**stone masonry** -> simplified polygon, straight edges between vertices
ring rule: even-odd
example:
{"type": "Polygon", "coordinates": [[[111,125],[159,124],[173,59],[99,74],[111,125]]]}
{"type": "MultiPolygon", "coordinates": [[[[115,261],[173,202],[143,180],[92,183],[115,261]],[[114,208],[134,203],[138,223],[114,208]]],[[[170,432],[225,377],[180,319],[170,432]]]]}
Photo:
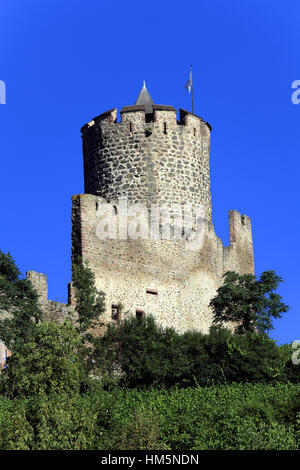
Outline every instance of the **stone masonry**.
{"type": "Polygon", "coordinates": [[[123,306],[117,318],[126,312],[130,315],[152,314],[163,326],[171,326],[181,332],[191,329],[207,332],[212,322],[212,314],[208,305],[222,281],[223,274],[229,269],[242,273],[254,273],[252,237],[250,218],[235,211],[229,211],[230,246],[225,247],[215,233],[212,220],[209,161],[210,138],[211,126],[201,118],[181,109],[177,120],[177,110],[170,106],[150,104],[140,99],[138,104],[121,108],[121,122],[117,122],[117,109],[110,110],[95,118],[82,128],[84,168],[85,194],[73,196],[72,224],[72,251],[73,261],[79,254],[95,272],[97,287],[106,293],[106,322],[113,321],[119,304],[123,306]],[[203,206],[203,219],[204,241],[201,249],[194,251],[188,249],[184,239],[120,239],[100,238],[97,231],[103,204],[110,203],[114,209],[112,216],[118,225],[120,197],[126,197],[129,203],[142,203],[150,209],[151,205],[176,204],[183,205],[188,203],[203,206]]]}
{"type": "MultiPolygon", "coordinates": [[[[73,263],[78,255],[88,262],[95,274],[97,288],[104,291],[106,296],[105,322],[117,321],[128,315],[153,315],[161,325],[174,327],[179,332],[195,329],[207,333],[213,319],[209,304],[222,282],[222,276],[229,269],[240,273],[254,273],[253,248],[250,218],[234,210],[229,211],[230,244],[226,247],[215,233],[212,220],[209,159],[211,126],[200,117],[180,108],[178,121],[177,112],[172,106],[155,105],[144,85],[135,105],[123,107],[120,112],[122,121],[117,123],[117,108],[112,109],[93,119],[82,128],[85,193],[72,196],[72,257],[73,263]],[[185,237],[179,239],[147,238],[132,239],[117,232],[115,238],[98,237],[103,204],[111,203],[110,221],[118,226],[120,219],[120,198],[127,198],[127,204],[142,203],[150,212],[152,207],[175,204],[182,208],[185,204],[200,205],[203,209],[202,217],[203,243],[201,249],[193,250],[188,249],[185,237]]],[[[76,304],[70,283],[68,305],[48,300],[46,275],[30,271],[26,275],[33,283],[40,296],[40,304],[47,318],[62,321],[66,315],[76,304]]],[[[0,364],[7,353],[4,345],[0,343],[0,364]]]]}

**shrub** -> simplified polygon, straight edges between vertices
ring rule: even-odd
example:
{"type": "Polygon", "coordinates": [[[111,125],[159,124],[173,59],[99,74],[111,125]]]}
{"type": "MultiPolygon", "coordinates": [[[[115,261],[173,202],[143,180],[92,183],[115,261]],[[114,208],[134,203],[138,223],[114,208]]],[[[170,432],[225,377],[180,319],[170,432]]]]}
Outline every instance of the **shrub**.
{"type": "Polygon", "coordinates": [[[161,440],[160,430],[157,423],[156,419],[152,413],[141,408],[138,408],[135,412],[130,421],[121,427],[117,434],[112,440],[112,449],[129,450],[133,449],[138,450],[167,450],[168,446],[161,440]]]}
{"type": "Polygon", "coordinates": [[[80,350],[82,343],[80,336],[76,329],[69,320],[66,320],[61,326],[54,322],[42,322],[38,324],[30,339],[22,347],[21,351],[16,349],[13,355],[8,362],[8,366],[4,371],[1,378],[1,383],[2,391],[8,396],[16,397],[19,396],[29,396],[37,394],[63,393],[68,391],[72,393],[79,390],[81,375],[80,350]]]}
{"type": "Polygon", "coordinates": [[[62,450],[81,449],[138,449],[155,450],[166,449],[179,450],[266,449],[300,449],[300,385],[286,384],[267,385],[239,384],[215,386],[204,388],[197,387],[181,389],[175,388],[167,390],[150,389],[140,390],[127,390],[115,389],[106,392],[98,384],[87,394],[37,396],[29,399],[0,400],[0,449],[58,449],[62,450]]]}
{"type": "Polygon", "coordinates": [[[133,318],[122,322],[118,325],[110,325],[104,337],[96,339],[94,355],[95,362],[101,376],[107,376],[118,380],[120,386],[130,388],[160,387],[167,388],[175,386],[183,387],[198,386],[207,386],[240,382],[265,383],[287,382],[292,375],[294,383],[300,375],[293,369],[293,376],[289,371],[286,361],[290,360],[287,350],[277,346],[275,341],[270,339],[266,334],[249,332],[244,335],[236,335],[224,328],[212,327],[209,334],[203,334],[199,332],[187,332],[181,335],[169,328],[165,329],[157,325],[151,316],[141,320],[133,318]]]}

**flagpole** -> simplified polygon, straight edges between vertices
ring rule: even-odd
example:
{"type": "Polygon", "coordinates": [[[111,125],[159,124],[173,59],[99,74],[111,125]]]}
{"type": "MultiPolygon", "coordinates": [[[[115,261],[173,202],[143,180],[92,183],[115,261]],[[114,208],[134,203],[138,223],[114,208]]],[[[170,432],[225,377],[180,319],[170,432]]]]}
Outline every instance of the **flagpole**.
{"type": "Polygon", "coordinates": [[[187,82],[186,83],[185,87],[190,95],[191,90],[192,92],[192,114],[194,114],[194,98],[193,81],[192,70],[192,66],[191,64],[190,69],[189,78],[187,82]]]}
{"type": "Polygon", "coordinates": [[[191,70],[192,84],[192,88],[191,86],[192,90],[192,112],[194,115],[194,98],[193,85],[193,81],[192,68],[192,64],[191,66],[191,70]]]}

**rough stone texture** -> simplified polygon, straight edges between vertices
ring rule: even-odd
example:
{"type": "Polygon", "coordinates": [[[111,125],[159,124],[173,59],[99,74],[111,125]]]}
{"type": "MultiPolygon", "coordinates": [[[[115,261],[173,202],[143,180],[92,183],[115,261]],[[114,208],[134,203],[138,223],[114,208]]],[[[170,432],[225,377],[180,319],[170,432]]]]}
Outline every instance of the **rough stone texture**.
{"type": "Polygon", "coordinates": [[[46,320],[53,321],[57,321],[58,323],[62,323],[69,312],[71,312],[72,305],[48,300],[48,286],[47,279],[46,275],[32,271],[28,271],[26,274],[27,279],[29,279],[33,285],[34,289],[35,289],[39,296],[39,304],[42,311],[46,320]]]}
{"type": "MultiPolygon", "coordinates": [[[[39,296],[39,305],[43,313],[45,319],[49,321],[55,321],[62,324],[68,313],[73,313],[74,309],[74,305],[57,302],[48,300],[48,286],[47,279],[46,275],[31,270],[26,273],[26,278],[30,280],[39,296]]],[[[6,358],[12,355],[3,342],[0,339],[0,370],[4,367],[6,358]]],[[[0,312],[0,319],[10,316],[6,313],[0,312]]]]}
{"type": "Polygon", "coordinates": [[[209,125],[200,118],[191,114],[182,112],[182,119],[177,123],[175,108],[154,105],[154,122],[145,122],[145,112],[141,110],[142,106],[127,107],[121,110],[122,122],[115,124],[116,109],[109,114],[101,115],[82,128],[84,163],[85,193],[97,195],[103,197],[107,200],[116,199],[121,196],[126,196],[131,202],[140,202],[147,205],[168,203],[191,204],[203,204],[206,218],[211,221],[211,205],[209,163],[209,152],[210,130],[209,125]]]}
{"type": "MultiPolygon", "coordinates": [[[[95,274],[97,287],[106,293],[106,305],[105,322],[112,322],[112,312],[119,305],[121,318],[127,315],[152,314],[163,326],[171,326],[181,332],[191,329],[207,332],[211,324],[213,314],[207,306],[221,284],[223,275],[228,269],[243,273],[254,273],[253,250],[250,218],[234,210],[229,212],[230,245],[225,247],[215,233],[212,221],[209,160],[210,136],[211,126],[201,118],[181,109],[178,122],[176,109],[170,106],[153,104],[153,114],[146,114],[144,105],[126,106],[121,111],[122,121],[117,123],[117,109],[112,109],[95,118],[82,128],[85,194],[73,196],[72,217],[72,255],[73,263],[78,255],[88,262],[95,274]],[[110,223],[119,223],[119,198],[123,196],[131,203],[144,203],[149,210],[152,205],[177,204],[181,207],[186,203],[203,206],[203,247],[199,250],[189,250],[184,238],[175,241],[171,239],[106,239],[98,238],[101,205],[109,202],[116,206],[110,217],[110,223]]],[[[74,292],[70,282],[68,305],[48,300],[47,276],[30,270],[27,274],[40,296],[40,305],[47,319],[61,322],[75,306],[74,292]]],[[[0,341],[0,368],[7,353],[4,345],[0,341]]]]}
{"type": "Polygon", "coordinates": [[[95,272],[97,287],[105,292],[107,305],[106,322],[112,321],[112,306],[123,304],[122,314],[136,315],[137,310],[152,315],[164,326],[171,326],[182,332],[191,329],[207,332],[211,324],[212,314],[208,305],[222,281],[222,276],[228,269],[243,273],[254,273],[252,239],[250,218],[235,211],[229,211],[230,246],[225,247],[215,233],[212,222],[209,161],[210,125],[197,116],[180,109],[180,121],[176,121],[176,111],[173,107],[154,105],[153,122],[147,122],[143,106],[129,106],[121,110],[122,122],[116,123],[117,110],[114,109],[99,116],[82,128],[84,163],[85,194],[73,196],[72,225],[72,251],[73,259],[79,254],[95,272]],[[97,235],[101,205],[109,202],[115,205],[116,213],[111,215],[111,222],[118,225],[119,217],[118,198],[124,196],[132,203],[143,202],[149,209],[152,204],[201,204],[204,209],[204,242],[201,250],[188,250],[185,240],[119,239],[100,239],[97,235]],[[157,294],[147,293],[147,290],[157,291],[157,294]]]}

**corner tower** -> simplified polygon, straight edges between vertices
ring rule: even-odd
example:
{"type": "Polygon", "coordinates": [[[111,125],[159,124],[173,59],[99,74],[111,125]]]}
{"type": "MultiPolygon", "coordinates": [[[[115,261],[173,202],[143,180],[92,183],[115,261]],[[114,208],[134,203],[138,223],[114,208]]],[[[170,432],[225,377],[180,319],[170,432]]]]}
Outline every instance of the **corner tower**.
{"type": "Polygon", "coordinates": [[[117,122],[117,108],[112,109],[94,118],[82,128],[84,167],[84,183],[85,193],[73,197],[72,228],[72,257],[80,255],[84,261],[88,261],[95,274],[97,287],[106,293],[106,322],[115,321],[125,315],[143,315],[152,314],[163,326],[174,326],[179,332],[191,329],[208,331],[212,320],[212,315],[208,305],[222,281],[223,273],[230,269],[240,272],[253,272],[253,251],[250,219],[234,211],[230,211],[230,245],[225,247],[215,233],[212,221],[209,160],[211,126],[200,117],[180,108],[178,121],[177,112],[172,106],[158,105],[154,103],[144,83],[135,105],[126,106],[121,109],[121,122],[117,122]],[[128,203],[142,203],[150,211],[153,206],[176,204],[181,207],[186,204],[203,207],[203,242],[200,249],[190,251],[185,239],[143,238],[132,239],[117,231],[113,236],[99,237],[99,212],[108,201],[115,209],[111,216],[112,222],[118,224],[120,216],[119,200],[126,196],[128,203]]]}

